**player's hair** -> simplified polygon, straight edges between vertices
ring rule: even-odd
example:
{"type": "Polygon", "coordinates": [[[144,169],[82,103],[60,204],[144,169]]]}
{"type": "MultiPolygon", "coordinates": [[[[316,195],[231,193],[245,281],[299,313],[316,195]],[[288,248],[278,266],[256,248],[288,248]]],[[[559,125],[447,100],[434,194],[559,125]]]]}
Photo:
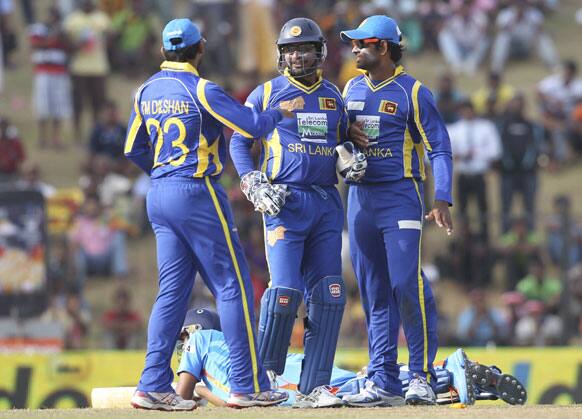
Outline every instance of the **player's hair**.
{"type": "Polygon", "coordinates": [[[390,55],[392,61],[396,64],[402,59],[404,49],[403,45],[394,43],[392,42],[388,42],[388,48],[390,55]]]}
{"type": "Polygon", "coordinates": [[[167,61],[180,62],[186,62],[191,60],[195,58],[199,51],[200,42],[197,43],[184,48],[172,51],[167,50],[163,48],[163,53],[164,57],[167,61]]]}

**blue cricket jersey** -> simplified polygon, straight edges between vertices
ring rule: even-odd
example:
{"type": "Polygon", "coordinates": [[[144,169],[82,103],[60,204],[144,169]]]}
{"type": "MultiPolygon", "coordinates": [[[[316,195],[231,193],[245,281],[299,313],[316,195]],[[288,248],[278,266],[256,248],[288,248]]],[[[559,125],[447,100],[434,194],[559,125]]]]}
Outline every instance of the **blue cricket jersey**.
{"type": "MultiPolygon", "coordinates": [[[[291,76],[280,76],[257,87],[248,97],[245,105],[257,112],[277,108],[284,108],[287,103],[294,102],[296,119],[285,119],[280,121],[274,130],[262,139],[259,169],[266,174],[272,183],[331,186],[337,183],[335,147],[347,137],[347,119],[341,94],[336,86],[320,77],[313,86],[306,86],[291,76]]],[[[230,148],[232,158],[240,177],[256,168],[249,153],[253,141],[237,132],[232,138],[230,148]]]]}
{"type": "MultiPolygon", "coordinates": [[[[230,392],[229,386],[230,368],[229,350],[226,342],[223,333],[215,330],[201,330],[191,335],[185,347],[177,373],[185,372],[189,373],[199,381],[203,381],[210,391],[225,401],[229,398],[230,392]]],[[[283,375],[277,378],[278,389],[289,392],[289,400],[283,405],[290,405],[294,402],[300,377],[303,358],[303,354],[288,354],[283,375]]],[[[334,367],[332,371],[331,386],[339,387],[357,376],[353,372],[334,367]]]]}
{"type": "Polygon", "coordinates": [[[227,94],[219,86],[200,77],[196,69],[188,63],[171,62],[167,61],[161,64],[161,70],[146,81],[138,90],[135,96],[133,110],[129,121],[124,153],[131,160],[154,178],[168,177],[172,176],[201,178],[207,176],[220,176],[227,156],[223,132],[223,127],[227,126],[247,138],[259,137],[272,131],[276,123],[282,119],[281,113],[273,109],[263,113],[252,112],[248,107],[243,106],[227,94]]]}
{"type": "Polygon", "coordinates": [[[430,91],[417,80],[405,73],[402,66],[398,66],[393,77],[380,82],[374,82],[366,75],[360,75],[352,79],[346,84],[343,94],[350,122],[362,121],[364,130],[368,136],[370,144],[365,153],[369,164],[361,183],[382,183],[408,178],[425,180],[424,153],[426,149],[432,165],[435,182],[435,199],[452,203],[451,191],[452,177],[452,157],[450,141],[447,130],[430,91]]]}

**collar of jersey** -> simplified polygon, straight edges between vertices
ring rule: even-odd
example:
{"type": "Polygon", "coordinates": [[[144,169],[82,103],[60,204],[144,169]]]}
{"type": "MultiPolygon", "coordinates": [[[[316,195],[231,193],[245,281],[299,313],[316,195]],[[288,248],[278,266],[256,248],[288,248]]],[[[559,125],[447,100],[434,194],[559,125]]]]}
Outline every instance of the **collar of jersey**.
{"type": "Polygon", "coordinates": [[[297,80],[290,75],[288,69],[285,69],[284,76],[288,79],[289,83],[296,87],[300,90],[308,94],[312,93],[319,88],[323,81],[322,74],[322,70],[317,70],[318,79],[313,85],[307,86],[297,80]]]}
{"type": "Polygon", "coordinates": [[[161,64],[160,68],[164,70],[187,72],[195,74],[196,76],[200,76],[196,68],[190,64],[186,62],[165,61],[161,64]]]}
{"type": "Polygon", "coordinates": [[[379,90],[389,84],[397,77],[402,74],[404,74],[404,70],[403,66],[399,65],[395,70],[395,71],[394,75],[387,79],[375,85],[374,84],[369,77],[367,73],[364,76],[366,82],[371,90],[375,92],[379,90]]]}

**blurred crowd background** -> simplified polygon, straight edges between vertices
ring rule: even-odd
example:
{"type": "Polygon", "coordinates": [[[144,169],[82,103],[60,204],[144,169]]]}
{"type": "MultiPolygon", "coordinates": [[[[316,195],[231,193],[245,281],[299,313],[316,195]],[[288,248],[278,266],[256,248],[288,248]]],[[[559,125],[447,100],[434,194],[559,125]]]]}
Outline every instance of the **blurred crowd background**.
{"type": "MultiPolygon", "coordinates": [[[[439,344],[473,346],[582,344],[582,196],[577,190],[582,179],[582,80],[579,70],[582,9],[576,0],[377,0],[371,1],[239,0],[0,0],[0,329],[1,349],[50,341],[56,349],[109,348],[144,348],[147,319],[157,288],[154,239],[143,207],[150,180],[123,158],[123,147],[133,91],[160,66],[160,31],[168,19],[186,16],[200,24],[208,46],[200,74],[222,85],[242,103],[256,85],[276,75],[276,37],[283,22],[302,15],[316,19],[327,37],[328,53],[324,76],[341,87],[356,74],[350,47],[340,43],[339,31],[357,26],[368,14],[386,14],[398,20],[407,46],[403,66],[431,89],[449,129],[455,160],[455,233],[450,239],[431,225],[425,228],[423,265],[439,301],[439,344]]],[[[229,162],[221,179],[232,203],[253,280],[256,308],[268,281],[261,219],[241,194],[237,174],[229,162]]],[[[365,321],[349,259],[347,236],[343,244],[344,271],[350,294],[343,322],[340,346],[366,347],[365,321]]],[[[196,282],[192,305],[212,307],[212,300],[201,279],[196,282]]],[[[302,333],[300,321],[294,333],[294,344],[300,347],[302,333]]]]}

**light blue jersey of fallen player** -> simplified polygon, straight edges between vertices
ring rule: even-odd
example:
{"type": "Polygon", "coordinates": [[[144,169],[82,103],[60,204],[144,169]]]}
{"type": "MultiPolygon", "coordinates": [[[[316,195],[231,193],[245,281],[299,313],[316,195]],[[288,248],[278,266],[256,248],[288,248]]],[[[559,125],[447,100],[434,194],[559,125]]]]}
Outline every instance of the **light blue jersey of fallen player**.
{"type": "MultiPolygon", "coordinates": [[[[230,361],[229,350],[226,342],[223,333],[215,330],[201,330],[191,335],[184,349],[178,370],[178,375],[186,371],[200,381],[204,382],[208,389],[222,400],[226,401],[230,395],[229,381],[230,371],[230,361]]],[[[289,392],[289,400],[282,405],[292,405],[295,401],[301,370],[303,354],[288,354],[283,375],[277,377],[277,389],[289,392]]],[[[339,387],[357,376],[353,372],[334,367],[332,371],[331,387],[339,387]]]]}

